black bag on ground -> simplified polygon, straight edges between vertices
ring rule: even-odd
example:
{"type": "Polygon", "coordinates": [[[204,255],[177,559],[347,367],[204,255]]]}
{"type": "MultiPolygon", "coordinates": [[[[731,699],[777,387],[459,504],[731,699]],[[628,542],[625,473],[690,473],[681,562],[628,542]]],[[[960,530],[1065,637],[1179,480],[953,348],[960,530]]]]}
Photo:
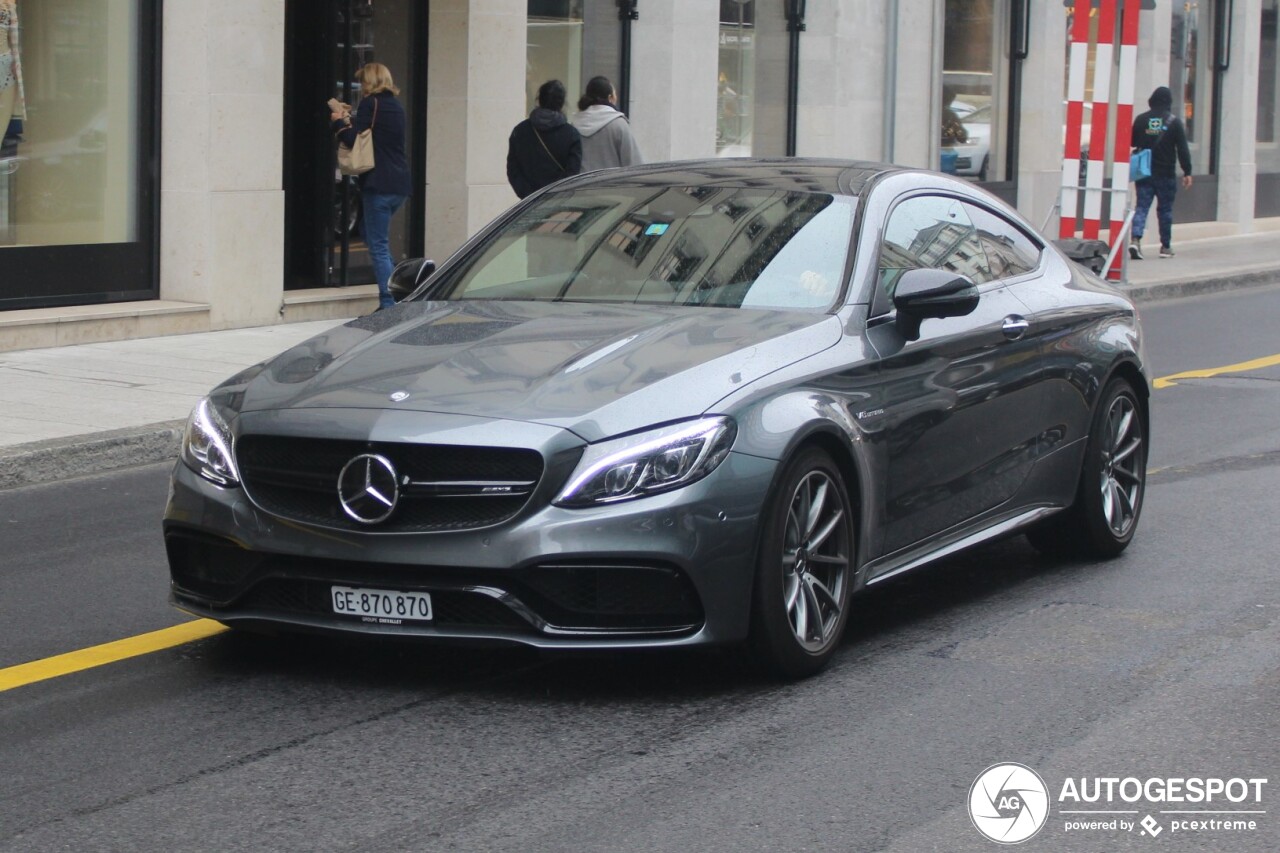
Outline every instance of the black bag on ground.
{"type": "Polygon", "coordinates": [[[1070,238],[1064,238],[1053,241],[1057,248],[1073,261],[1100,275],[1109,253],[1109,246],[1105,241],[1094,239],[1070,238]]]}

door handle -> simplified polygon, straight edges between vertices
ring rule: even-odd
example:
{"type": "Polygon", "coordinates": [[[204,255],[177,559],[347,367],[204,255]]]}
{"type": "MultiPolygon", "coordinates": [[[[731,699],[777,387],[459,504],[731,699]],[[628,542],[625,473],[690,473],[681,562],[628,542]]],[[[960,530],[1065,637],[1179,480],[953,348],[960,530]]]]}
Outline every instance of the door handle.
{"type": "Polygon", "coordinates": [[[1019,315],[1009,315],[1003,320],[1002,331],[1005,337],[1010,340],[1018,340],[1024,337],[1030,326],[1029,322],[1026,318],[1019,315]]]}

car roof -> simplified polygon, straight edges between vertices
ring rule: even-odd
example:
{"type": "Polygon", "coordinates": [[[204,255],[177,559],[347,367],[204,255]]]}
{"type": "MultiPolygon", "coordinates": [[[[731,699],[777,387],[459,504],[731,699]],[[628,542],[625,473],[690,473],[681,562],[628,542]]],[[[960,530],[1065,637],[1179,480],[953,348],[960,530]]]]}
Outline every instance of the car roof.
{"type": "Polygon", "coordinates": [[[787,191],[815,192],[858,196],[870,182],[887,173],[909,171],[901,167],[875,162],[811,158],[718,158],[712,159],[663,162],[630,167],[605,169],[570,178],[557,184],[556,189],[616,185],[643,186],[692,186],[757,187],[787,191]]]}

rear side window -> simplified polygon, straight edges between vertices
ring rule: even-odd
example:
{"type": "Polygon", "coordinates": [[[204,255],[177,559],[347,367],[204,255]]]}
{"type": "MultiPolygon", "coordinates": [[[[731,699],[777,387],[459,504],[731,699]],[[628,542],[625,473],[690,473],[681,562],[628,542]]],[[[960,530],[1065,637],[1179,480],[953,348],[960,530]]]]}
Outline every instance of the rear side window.
{"type": "Polygon", "coordinates": [[[1004,218],[982,207],[966,204],[966,209],[976,228],[977,236],[985,255],[992,279],[1003,279],[1029,273],[1039,266],[1040,247],[1015,225],[1004,218]]]}

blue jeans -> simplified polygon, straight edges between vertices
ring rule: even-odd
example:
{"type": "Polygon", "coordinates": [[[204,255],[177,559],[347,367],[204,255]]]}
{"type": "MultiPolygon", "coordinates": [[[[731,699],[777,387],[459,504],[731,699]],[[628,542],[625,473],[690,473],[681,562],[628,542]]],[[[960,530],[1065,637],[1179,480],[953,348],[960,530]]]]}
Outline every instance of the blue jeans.
{"type": "Polygon", "coordinates": [[[364,238],[369,250],[379,290],[379,307],[392,307],[395,303],[389,291],[389,281],[393,266],[389,245],[389,231],[391,219],[406,200],[408,196],[365,192],[362,196],[364,238]]]}
{"type": "Polygon", "coordinates": [[[1174,202],[1178,186],[1178,179],[1174,177],[1153,177],[1135,182],[1137,199],[1132,228],[1133,237],[1139,241],[1144,234],[1146,222],[1153,197],[1157,203],[1157,216],[1161,247],[1171,247],[1174,202]]]}

